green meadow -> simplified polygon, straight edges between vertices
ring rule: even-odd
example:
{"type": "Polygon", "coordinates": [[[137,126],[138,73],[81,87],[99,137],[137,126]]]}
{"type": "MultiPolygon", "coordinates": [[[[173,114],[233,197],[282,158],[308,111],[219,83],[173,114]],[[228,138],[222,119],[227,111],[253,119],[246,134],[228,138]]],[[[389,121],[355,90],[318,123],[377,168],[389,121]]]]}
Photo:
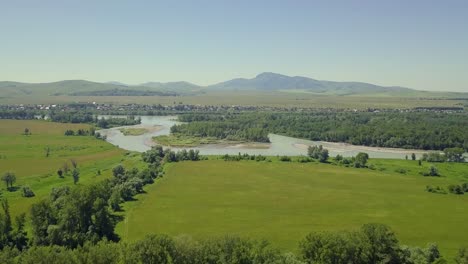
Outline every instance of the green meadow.
{"type": "Polygon", "coordinates": [[[267,239],[286,250],[295,251],[299,241],[310,231],[345,230],[357,229],[364,223],[381,223],[389,225],[397,234],[402,243],[411,246],[424,246],[430,242],[436,242],[444,255],[453,256],[461,246],[467,246],[466,230],[468,230],[468,195],[438,194],[426,192],[426,184],[445,187],[449,184],[457,184],[468,181],[468,164],[436,164],[442,177],[423,177],[418,172],[428,169],[430,164],[424,162],[420,167],[417,161],[395,160],[371,160],[374,169],[348,168],[330,164],[286,162],[225,161],[212,159],[205,161],[172,163],[167,165],[165,177],[146,187],[146,193],[138,195],[136,201],[124,204],[125,220],[118,224],[117,231],[125,241],[134,241],[150,233],[166,233],[174,236],[187,234],[196,238],[214,237],[227,233],[267,239]]]}
{"type": "Polygon", "coordinates": [[[139,154],[133,154],[125,155],[126,151],[118,148],[102,140],[97,139],[91,136],[63,136],[66,130],[90,129],[90,125],[76,124],[66,124],[35,120],[0,120],[0,175],[8,171],[15,173],[17,179],[15,185],[17,190],[8,192],[3,181],[0,186],[1,197],[8,199],[13,216],[24,212],[28,212],[31,205],[49,194],[52,188],[65,185],[73,186],[73,180],[70,173],[62,178],[58,178],[57,171],[65,162],[71,167],[71,158],[77,162],[80,173],[80,179],[78,184],[88,184],[111,176],[111,168],[122,162],[130,166],[137,166],[141,163],[139,154]],[[29,186],[36,195],[30,198],[22,197],[22,186],[29,186]],[[25,128],[29,129],[31,135],[24,135],[25,128]],[[46,149],[51,150],[46,158],[46,149]]]}
{"type": "MultiPolygon", "coordinates": [[[[170,163],[165,165],[165,175],[153,184],[145,187],[145,193],[136,196],[134,201],[124,203],[121,214],[125,219],[117,224],[117,232],[124,241],[135,241],[150,233],[165,233],[176,236],[186,234],[198,239],[229,234],[268,239],[276,245],[286,250],[296,251],[298,241],[311,231],[329,231],[357,229],[363,224],[375,222],[389,225],[396,232],[402,243],[412,246],[424,246],[432,241],[438,243],[443,255],[453,256],[459,247],[467,246],[466,231],[468,227],[468,195],[440,194],[430,193],[425,190],[427,185],[438,186],[446,189],[448,185],[468,182],[468,163],[423,163],[420,167],[417,161],[405,160],[371,159],[369,166],[373,169],[358,169],[329,164],[311,163],[287,162],[280,162],[273,156],[271,162],[239,161],[224,161],[213,156],[206,161],[170,163]],[[442,177],[424,177],[420,173],[428,171],[431,165],[436,165],[442,177]]],[[[7,191],[3,182],[0,189],[1,197],[9,199],[12,216],[28,211],[32,204],[49,195],[52,188],[65,185],[74,186],[71,174],[58,178],[57,170],[72,159],[77,161],[80,174],[79,185],[93,183],[113,176],[111,169],[121,163],[127,168],[145,168],[140,154],[125,151],[106,142],[90,136],[64,136],[66,130],[90,129],[90,125],[66,124],[35,120],[0,120],[0,174],[10,170],[17,175],[16,191],[7,191]],[[22,186],[29,186],[36,196],[31,198],[22,197],[22,186]],[[25,127],[30,131],[31,135],[24,135],[25,127]],[[50,149],[48,157],[45,150],[50,149]]]]}

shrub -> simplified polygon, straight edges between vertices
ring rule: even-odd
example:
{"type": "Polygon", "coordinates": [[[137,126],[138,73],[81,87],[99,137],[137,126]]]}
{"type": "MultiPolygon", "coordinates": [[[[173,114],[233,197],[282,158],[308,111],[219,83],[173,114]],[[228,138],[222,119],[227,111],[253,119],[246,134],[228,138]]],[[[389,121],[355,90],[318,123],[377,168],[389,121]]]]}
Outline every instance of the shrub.
{"type": "Polygon", "coordinates": [[[455,263],[460,264],[467,264],[468,262],[468,248],[460,248],[457,255],[455,259],[455,263]]]}
{"type": "Polygon", "coordinates": [[[366,166],[366,164],[369,158],[369,155],[367,153],[361,152],[357,154],[354,161],[354,167],[359,168],[365,168],[366,166]]]}
{"type": "Polygon", "coordinates": [[[326,148],[325,150],[322,145],[318,146],[309,146],[308,149],[308,156],[314,159],[317,159],[320,160],[318,161],[323,163],[326,162],[329,156],[329,152],[326,148]]]}
{"type": "Polygon", "coordinates": [[[254,154],[255,158],[255,161],[259,162],[260,161],[265,161],[266,159],[266,157],[261,155],[255,156],[254,154]]]}
{"type": "Polygon", "coordinates": [[[449,192],[455,194],[459,195],[464,193],[463,188],[462,190],[462,186],[458,185],[449,185],[448,188],[449,192]]]}
{"type": "Polygon", "coordinates": [[[394,171],[401,174],[406,174],[407,172],[407,170],[402,168],[399,168],[394,171]]]}
{"type": "Polygon", "coordinates": [[[312,161],[309,157],[301,156],[300,156],[297,161],[300,163],[307,163],[312,161]]]}
{"type": "Polygon", "coordinates": [[[290,162],[291,160],[292,159],[288,156],[283,156],[279,157],[279,160],[283,162],[290,162]]]}
{"type": "Polygon", "coordinates": [[[34,197],[35,195],[31,188],[27,186],[26,186],[22,188],[23,193],[22,196],[25,197],[34,197]]]}
{"type": "Polygon", "coordinates": [[[437,168],[435,166],[431,166],[428,172],[423,172],[422,175],[425,176],[440,176],[440,175],[437,168]]]}
{"type": "Polygon", "coordinates": [[[468,193],[468,183],[463,183],[461,186],[463,191],[468,193]]]}
{"type": "Polygon", "coordinates": [[[426,185],[426,191],[433,193],[442,194],[447,194],[447,192],[442,188],[438,186],[433,187],[435,186],[428,185],[427,187],[426,185]]]}
{"type": "Polygon", "coordinates": [[[424,161],[433,162],[442,162],[446,161],[446,157],[445,155],[438,152],[431,152],[428,154],[429,153],[424,153],[421,159],[424,161]]]}

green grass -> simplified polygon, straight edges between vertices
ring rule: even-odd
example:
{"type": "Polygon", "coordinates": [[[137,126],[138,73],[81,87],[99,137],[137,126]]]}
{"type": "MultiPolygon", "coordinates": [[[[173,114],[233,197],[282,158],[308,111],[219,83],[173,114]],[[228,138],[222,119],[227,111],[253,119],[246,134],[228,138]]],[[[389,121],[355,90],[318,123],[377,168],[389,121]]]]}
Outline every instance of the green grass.
{"type": "Polygon", "coordinates": [[[169,135],[162,135],[153,137],[153,141],[159,144],[164,146],[179,147],[194,147],[199,146],[205,144],[211,144],[232,143],[237,143],[239,142],[222,140],[216,138],[210,137],[200,137],[190,136],[179,134],[171,134],[169,135]]]}
{"type": "Polygon", "coordinates": [[[0,120],[0,175],[9,170],[16,174],[17,180],[15,186],[20,188],[13,192],[7,191],[5,185],[1,182],[1,197],[9,199],[12,216],[28,211],[31,205],[49,194],[53,187],[66,185],[73,186],[73,180],[71,175],[67,175],[62,179],[58,177],[56,172],[66,162],[70,163],[70,159],[77,160],[80,176],[79,184],[87,184],[104,179],[111,176],[111,169],[121,162],[130,166],[136,166],[141,163],[139,154],[126,155],[127,152],[106,142],[90,136],[64,136],[65,130],[89,129],[89,125],[73,124],[65,124],[34,120],[0,120]],[[35,192],[35,197],[29,198],[22,197],[21,186],[28,186],[35,192]],[[25,127],[30,129],[32,135],[23,135],[25,127]],[[46,148],[50,148],[50,156],[46,157],[46,148]],[[100,170],[102,175],[97,175],[100,170]]]}
{"type": "Polygon", "coordinates": [[[347,230],[359,228],[362,224],[374,222],[387,224],[395,231],[403,244],[414,246],[424,246],[430,242],[437,242],[444,255],[453,256],[458,248],[467,244],[466,233],[468,229],[468,195],[436,194],[425,192],[426,185],[439,185],[445,187],[449,184],[468,180],[468,164],[441,164],[437,165],[443,177],[424,177],[418,174],[420,169],[416,161],[386,160],[372,160],[376,170],[348,168],[327,164],[287,162],[256,162],[252,161],[228,162],[217,160],[173,163],[166,166],[166,175],[154,184],[146,187],[147,193],[137,196],[137,201],[124,204],[126,219],[117,226],[118,233],[126,240],[131,241],[138,239],[149,233],[166,233],[171,235],[188,234],[196,238],[204,238],[228,233],[267,239],[284,249],[294,251],[300,241],[308,232],[323,230],[347,230]],[[402,167],[408,169],[406,175],[394,171],[402,167]]]}
{"type": "Polygon", "coordinates": [[[145,128],[122,128],[118,130],[124,135],[127,136],[137,136],[142,135],[148,132],[149,132],[149,130],[145,128]]]}

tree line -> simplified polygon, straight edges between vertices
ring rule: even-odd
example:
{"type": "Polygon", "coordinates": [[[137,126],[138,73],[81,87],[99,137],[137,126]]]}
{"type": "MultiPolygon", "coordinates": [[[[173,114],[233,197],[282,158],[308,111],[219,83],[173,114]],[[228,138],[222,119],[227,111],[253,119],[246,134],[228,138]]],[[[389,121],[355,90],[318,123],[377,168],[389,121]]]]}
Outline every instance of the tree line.
{"type": "Polygon", "coordinates": [[[268,136],[268,131],[262,127],[256,124],[254,120],[231,121],[225,120],[227,121],[201,121],[177,125],[172,126],[170,131],[174,134],[181,134],[190,136],[205,137],[213,137],[219,139],[223,139],[235,141],[270,142],[268,136]]]}
{"type": "Polygon", "coordinates": [[[321,112],[294,113],[288,112],[261,112],[221,113],[201,114],[197,113],[183,114],[179,116],[180,121],[188,123],[174,126],[171,132],[197,136],[211,136],[221,138],[227,138],[232,137],[236,139],[266,142],[268,133],[272,133],[317,141],[344,142],[356,145],[361,145],[377,147],[408,148],[431,150],[443,150],[449,148],[459,148],[468,151],[468,134],[465,129],[468,125],[468,113],[399,112],[338,112],[326,111],[321,112]]]}
{"type": "Polygon", "coordinates": [[[126,118],[114,117],[105,118],[103,117],[100,118],[96,115],[90,112],[82,111],[51,111],[49,115],[49,119],[54,122],[67,123],[79,123],[94,124],[98,127],[102,128],[106,128],[118,126],[136,125],[141,123],[141,119],[134,116],[127,116],[126,118]]]}
{"type": "MultiPolygon", "coordinates": [[[[215,264],[219,263],[242,264],[304,264],[308,263],[341,264],[355,263],[364,264],[386,263],[399,264],[441,264],[449,262],[441,254],[436,244],[429,244],[425,247],[410,247],[401,245],[394,233],[389,227],[379,224],[365,224],[359,230],[336,232],[313,232],[308,234],[301,240],[296,254],[282,251],[266,240],[251,239],[230,235],[200,240],[196,240],[188,236],[171,237],[163,234],[156,234],[148,235],[143,239],[128,243],[103,240],[93,243],[89,241],[77,247],[68,247],[55,245],[43,246],[34,245],[28,248],[5,247],[0,252],[0,262],[7,264],[21,264],[25,263],[50,264],[60,263],[83,264],[141,263],[174,264],[195,264],[202,263],[215,264]]],[[[467,248],[461,248],[453,260],[457,264],[468,264],[468,252],[467,248]]]]}

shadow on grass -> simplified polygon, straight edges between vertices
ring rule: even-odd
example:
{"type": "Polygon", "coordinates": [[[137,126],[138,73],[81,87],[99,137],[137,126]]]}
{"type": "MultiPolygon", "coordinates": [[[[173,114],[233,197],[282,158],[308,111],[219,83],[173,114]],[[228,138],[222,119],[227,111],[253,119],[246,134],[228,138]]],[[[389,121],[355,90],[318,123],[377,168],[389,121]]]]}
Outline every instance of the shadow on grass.
{"type": "Polygon", "coordinates": [[[15,192],[19,190],[21,188],[18,186],[15,186],[7,188],[8,191],[11,192],[15,192]]]}

